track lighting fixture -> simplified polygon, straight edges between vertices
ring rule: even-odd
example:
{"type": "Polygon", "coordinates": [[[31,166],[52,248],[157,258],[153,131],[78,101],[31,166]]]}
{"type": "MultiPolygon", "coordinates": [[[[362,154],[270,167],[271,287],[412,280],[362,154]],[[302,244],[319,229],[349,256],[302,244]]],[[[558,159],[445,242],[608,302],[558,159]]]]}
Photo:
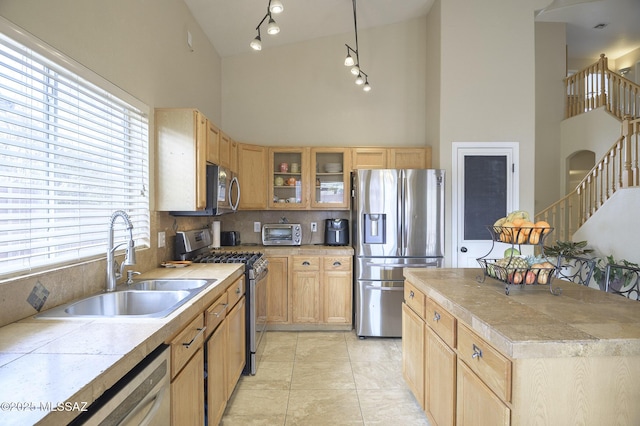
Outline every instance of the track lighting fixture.
{"type": "Polygon", "coordinates": [[[269,0],[267,12],[257,26],[256,29],[258,33],[256,37],[250,42],[250,47],[259,52],[262,48],[260,28],[263,23],[268,19],[267,30],[267,34],[271,35],[275,35],[280,32],[280,28],[273,18],[271,14],[277,14],[282,12],[284,8],[282,2],[279,0],[269,0]]]}
{"type": "Polygon", "coordinates": [[[369,92],[371,88],[368,81],[368,76],[360,67],[358,44],[357,18],[356,11],[356,0],[352,0],[353,5],[355,40],[355,49],[351,48],[348,44],[344,44],[347,48],[347,55],[344,62],[344,66],[351,67],[350,72],[354,75],[356,75],[355,83],[358,85],[362,85],[365,92],[369,92]],[[355,57],[351,56],[352,51],[355,57]]]}

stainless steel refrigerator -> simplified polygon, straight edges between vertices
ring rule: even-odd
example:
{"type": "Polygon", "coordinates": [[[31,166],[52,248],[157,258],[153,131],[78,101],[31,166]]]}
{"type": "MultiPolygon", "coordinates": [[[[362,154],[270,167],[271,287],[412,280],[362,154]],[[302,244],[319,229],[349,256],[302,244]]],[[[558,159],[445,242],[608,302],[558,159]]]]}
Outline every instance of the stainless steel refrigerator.
{"type": "Polygon", "coordinates": [[[356,332],[359,337],[375,336],[388,337],[400,337],[402,328],[401,318],[404,286],[403,268],[441,267],[443,263],[444,241],[444,170],[426,169],[408,169],[402,170],[380,169],[376,170],[359,170],[352,173],[352,237],[355,253],[355,272],[354,279],[356,332]]]}

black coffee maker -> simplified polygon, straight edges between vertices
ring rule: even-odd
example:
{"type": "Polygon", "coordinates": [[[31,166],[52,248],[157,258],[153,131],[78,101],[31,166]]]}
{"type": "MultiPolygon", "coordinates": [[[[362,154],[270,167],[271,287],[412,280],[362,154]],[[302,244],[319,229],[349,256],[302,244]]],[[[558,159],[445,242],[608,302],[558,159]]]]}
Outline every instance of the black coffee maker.
{"type": "Polygon", "coordinates": [[[344,219],[325,219],[325,245],[336,246],[344,246],[349,244],[349,229],[348,220],[344,219]]]}

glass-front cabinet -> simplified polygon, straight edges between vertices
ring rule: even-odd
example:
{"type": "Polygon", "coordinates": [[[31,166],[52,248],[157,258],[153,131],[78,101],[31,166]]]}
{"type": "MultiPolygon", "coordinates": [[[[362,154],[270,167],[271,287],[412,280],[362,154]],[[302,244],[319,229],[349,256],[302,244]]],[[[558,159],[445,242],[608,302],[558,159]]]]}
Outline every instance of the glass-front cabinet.
{"type": "Polygon", "coordinates": [[[315,209],[348,209],[350,198],[349,190],[350,150],[343,148],[311,148],[311,207],[315,209]]]}
{"type": "Polygon", "coordinates": [[[308,208],[309,204],[309,148],[271,148],[270,150],[269,199],[269,207],[279,209],[301,209],[308,208]]]}

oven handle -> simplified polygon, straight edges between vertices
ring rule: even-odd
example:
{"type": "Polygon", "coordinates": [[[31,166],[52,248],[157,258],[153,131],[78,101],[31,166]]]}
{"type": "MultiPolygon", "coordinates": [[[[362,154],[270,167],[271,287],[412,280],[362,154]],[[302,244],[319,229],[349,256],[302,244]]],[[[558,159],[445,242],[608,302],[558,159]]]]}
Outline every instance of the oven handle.
{"type": "Polygon", "coordinates": [[[259,281],[263,280],[267,275],[268,273],[268,268],[269,267],[265,268],[264,269],[256,278],[256,282],[259,281]]]}

